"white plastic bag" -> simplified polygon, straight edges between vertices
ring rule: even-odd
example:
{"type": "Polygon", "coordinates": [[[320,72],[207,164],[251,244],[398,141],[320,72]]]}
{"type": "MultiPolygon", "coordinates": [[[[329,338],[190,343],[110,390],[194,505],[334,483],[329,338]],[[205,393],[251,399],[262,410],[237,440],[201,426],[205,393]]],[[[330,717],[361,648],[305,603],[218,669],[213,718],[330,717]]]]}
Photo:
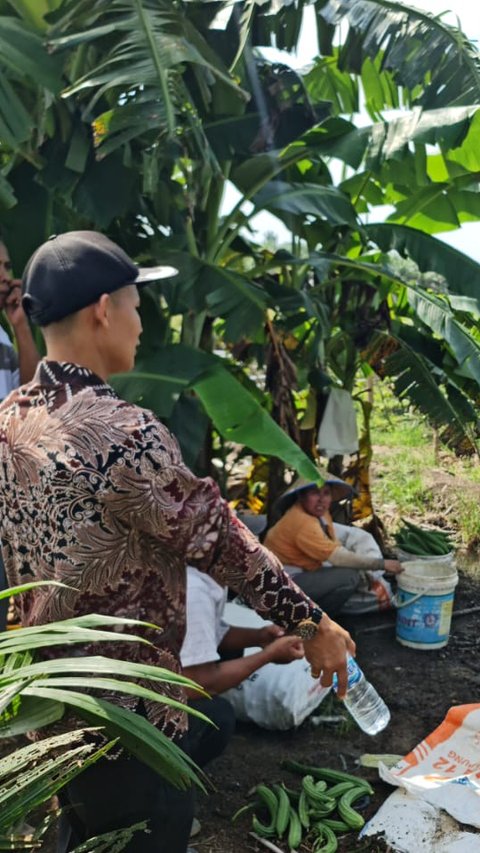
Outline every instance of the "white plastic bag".
{"type": "MultiPolygon", "coordinates": [[[[267,663],[239,685],[222,694],[233,706],[237,719],[244,721],[251,721],[264,728],[274,730],[285,730],[297,727],[316,709],[332,688],[321,687],[319,679],[312,679],[308,662],[304,659],[285,664],[267,663]]],[[[225,605],[224,620],[231,625],[246,627],[261,627],[268,623],[252,610],[234,602],[230,602],[225,605]]],[[[246,649],[245,654],[254,653],[257,649],[246,649]]]]}

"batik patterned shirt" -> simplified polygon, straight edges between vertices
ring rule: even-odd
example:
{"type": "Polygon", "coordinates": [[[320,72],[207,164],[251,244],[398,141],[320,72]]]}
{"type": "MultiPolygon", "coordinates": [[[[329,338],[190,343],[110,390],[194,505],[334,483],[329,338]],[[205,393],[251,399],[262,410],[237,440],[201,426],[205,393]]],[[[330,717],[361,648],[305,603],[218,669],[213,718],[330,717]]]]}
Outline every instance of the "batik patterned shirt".
{"type": "MultiPolygon", "coordinates": [[[[120,400],[111,387],[87,369],[72,364],[41,361],[32,382],[12,392],[0,406],[0,535],[9,585],[35,580],[59,580],[69,589],[47,586],[22,594],[20,606],[22,625],[34,625],[91,613],[133,618],[160,626],[161,632],[146,627],[138,631],[153,644],[111,643],[87,648],[86,653],[126,658],[179,671],[179,654],[185,631],[185,591],[187,562],[210,574],[220,585],[231,587],[254,608],[288,630],[312,613],[314,605],[283,572],[279,563],[236,518],[211,478],[199,479],[184,465],[177,441],[151,412],[120,400]]],[[[185,729],[185,718],[176,710],[155,702],[145,704],[148,718],[172,737],[185,729]]],[[[134,709],[136,698],[116,695],[113,701],[134,709]]]]}

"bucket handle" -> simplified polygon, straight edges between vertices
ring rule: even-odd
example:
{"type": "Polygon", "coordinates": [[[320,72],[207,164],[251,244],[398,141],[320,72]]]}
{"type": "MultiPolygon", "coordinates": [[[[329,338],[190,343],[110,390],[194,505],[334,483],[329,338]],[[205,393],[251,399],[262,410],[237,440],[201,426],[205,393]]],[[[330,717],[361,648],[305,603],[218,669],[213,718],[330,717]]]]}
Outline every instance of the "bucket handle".
{"type": "Polygon", "coordinates": [[[400,609],[406,606],[410,605],[414,603],[427,593],[428,595],[428,590],[424,590],[411,598],[407,600],[400,604],[398,600],[398,595],[394,595],[392,598],[392,604],[396,609],[400,609]]]}

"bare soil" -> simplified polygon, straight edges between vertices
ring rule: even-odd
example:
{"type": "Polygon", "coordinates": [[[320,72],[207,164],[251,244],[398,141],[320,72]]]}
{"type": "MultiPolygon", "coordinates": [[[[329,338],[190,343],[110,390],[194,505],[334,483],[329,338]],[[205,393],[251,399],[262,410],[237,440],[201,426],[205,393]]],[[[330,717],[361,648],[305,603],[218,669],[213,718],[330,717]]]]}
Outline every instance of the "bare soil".
{"type": "MultiPolygon", "coordinates": [[[[280,767],[281,759],[290,758],[306,763],[358,773],[371,782],[376,794],[365,806],[364,817],[372,816],[393,789],[380,780],[376,770],[359,768],[358,759],[364,753],[388,753],[404,755],[441,723],[451,705],[480,702],[480,636],[478,630],[480,612],[455,616],[457,612],[480,605],[480,575],[476,564],[469,563],[459,570],[460,580],[456,594],[450,641],[446,648],[435,651],[414,650],[401,646],[395,639],[395,616],[393,612],[353,618],[343,622],[357,642],[357,658],[365,673],[388,704],[392,717],[387,729],[373,738],[365,734],[348,718],[346,723],[313,725],[309,718],[297,731],[275,732],[263,730],[254,725],[240,724],[226,753],[210,765],[208,773],[212,788],[208,796],[200,795],[197,811],[202,827],[200,834],[191,842],[199,853],[260,853],[267,850],[250,836],[251,816],[243,815],[232,825],[232,815],[247,802],[251,789],[261,781],[269,784],[281,781],[298,788],[299,779],[280,767]]],[[[339,853],[379,853],[390,850],[382,841],[359,841],[353,832],[340,840],[339,853]]],[[[51,829],[42,846],[43,853],[55,853],[55,832],[51,829]]],[[[3,741],[1,752],[10,752],[16,743],[3,741]]],[[[346,710],[339,704],[332,712],[342,714],[346,710]]],[[[308,847],[302,846],[298,852],[307,853],[308,847]]],[[[278,847],[287,853],[287,847],[278,847]]]]}
{"type": "MultiPolygon", "coordinates": [[[[365,817],[373,815],[393,789],[379,780],[376,770],[358,768],[358,759],[364,753],[390,753],[404,755],[441,723],[451,705],[480,702],[480,638],[478,632],[479,612],[473,614],[454,616],[449,644],[446,648],[434,651],[415,650],[401,646],[395,639],[395,613],[390,613],[351,618],[346,624],[357,644],[357,658],[365,673],[388,704],[393,718],[386,730],[373,738],[360,731],[353,722],[340,727],[330,724],[314,727],[308,719],[298,730],[285,733],[265,731],[253,725],[240,724],[227,752],[211,766],[209,774],[214,790],[208,797],[202,796],[197,807],[203,830],[192,842],[199,853],[250,853],[267,849],[250,837],[251,819],[247,814],[232,825],[232,815],[248,801],[249,790],[260,782],[271,783],[283,781],[297,788],[299,779],[279,767],[282,759],[291,758],[307,763],[359,773],[370,781],[376,792],[364,811],[365,817]]],[[[455,612],[480,605],[480,574],[471,566],[460,571],[460,581],[455,600],[455,612]]],[[[343,837],[339,851],[382,851],[387,849],[381,841],[358,841],[353,834],[343,837]]]]}

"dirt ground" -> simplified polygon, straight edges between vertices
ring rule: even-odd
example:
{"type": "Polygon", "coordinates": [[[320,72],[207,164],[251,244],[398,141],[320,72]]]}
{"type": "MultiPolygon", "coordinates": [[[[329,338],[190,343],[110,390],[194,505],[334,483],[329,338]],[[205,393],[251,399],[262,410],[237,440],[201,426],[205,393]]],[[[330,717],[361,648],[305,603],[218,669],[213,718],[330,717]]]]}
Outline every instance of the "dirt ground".
{"type": "MultiPolygon", "coordinates": [[[[347,715],[346,723],[315,726],[308,719],[297,731],[281,732],[265,731],[254,725],[240,724],[226,753],[208,768],[212,789],[208,796],[200,795],[197,812],[202,826],[200,834],[191,842],[199,853],[262,853],[267,849],[250,837],[251,817],[243,815],[232,825],[232,816],[248,799],[249,791],[261,781],[269,784],[281,781],[298,788],[299,778],[280,768],[281,759],[290,758],[306,763],[357,772],[370,781],[376,794],[365,806],[364,817],[372,816],[393,789],[378,779],[377,770],[358,768],[357,759],[364,753],[389,753],[404,755],[439,725],[452,705],[480,702],[480,636],[478,629],[480,613],[454,616],[449,644],[446,648],[435,651],[414,650],[401,646],[395,639],[395,614],[390,612],[348,619],[343,623],[357,642],[357,658],[366,675],[386,701],[391,711],[391,721],[386,730],[372,738],[360,731],[347,715]]],[[[454,612],[480,606],[480,571],[474,563],[459,570],[460,579],[455,598],[454,612]]],[[[382,853],[389,850],[382,841],[357,841],[353,832],[341,840],[338,853],[382,853]]],[[[55,853],[55,832],[51,829],[42,845],[42,853],[55,853]]],[[[340,702],[333,712],[346,714],[340,702]]],[[[302,845],[297,853],[307,853],[308,848],[302,845]]],[[[287,853],[287,847],[277,847],[287,853]]]]}
{"type": "MultiPolygon", "coordinates": [[[[307,763],[361,773],[374,787],[375,795],[365,808],[364,817],[372,816],[393,789],[378,779],[377,770],[358,768],[357,759],[364,753],[390,753],[404,755],[441,723],[451,705],[480,701],[480,636],[478,631],[479,613],[454,616],[449,644],[446,648],[435,651],[414,650],[401,646],[395,639],[395,616],[394,612],[353,618],[343,622],[357,642],[357,658],[365,673],[388,704],[392,717],[388,728],[373,738],[360,731],[353,722],[315,726],[308,720],[295,732],[267,732],[254,725],[240,724],[226,753],[209,767],[212,789],[208,797],[200,795],[197,812],[203,829],[192,843],[199,853],[260,853],[267,849],[250,837],[251,819],[245,814],[232,825],[232,816],[248,799],[248,792],[259,782],[271,783],[281,781],[298,788],[299,776],[293,776],[279,766],[282,759],[291,758],[307,763]]],[[[480,605],[480,572],[474,562],[459,571],[460,579],[455,598],[454,613],[480,605]]],[[[340,853],[378,853],[389,850],[382,841],[357,841],[353,833],[344,837],[339,846],[340,853]]],[[[55,853],[54,831],[50,831],[42,846],[43,853],[55,853]]],[[[337,712],[347,714],[340,703],[337,712]]],[[[301,847],[298,853],[307,853],[307,847],[301,847]]]]}
{"type": "MultiPolygon", "coordinates": [[[[267,849],[249,836],[252,818],[245,814],[232,826],[231,817],[247,800],[249,790],[261,781],[268,784],[281,781],[297,786],[298,778],[281,769],[280,762],[287,757],[311,764],[359,772],[372,783],[376,793],[364,812],[366,817],[373,815],[393,789],[378,779],[377,770],[358,769],[357,759],[364,753],[390,753],[404,755],[441,723],[450,706],[480,701],[480,639],[478,628],[480,612],[474,614],[454,617],[448,647],[435,651],[415,650],[401,646],[395,639],[395,615],[390,613],[351,618],[344,624],[351,632],[357,644],[357,658],[365,673],[388,704],[392,717],[388,728],[373,738],[360,731],[355,724],[325,724],[315,728],[308,719],[298,730],[285,733],[264,731],[254,725],[240,724],[228,751],[210,767],[210,778],[215,790],[208,796],[200,799],[198,813],[203,829],[193,844],[199,853],[250,853],[267,849]]],[[[480,573],[471,566],[460,571],[460,582],[456,593],[454,611],[463,610],[480,604],[480,573]]],[[[353,834],[345,837],[339,847],[339,851],[379,851],[387,849],[382,842],[358,842],[353,834]]]]}

